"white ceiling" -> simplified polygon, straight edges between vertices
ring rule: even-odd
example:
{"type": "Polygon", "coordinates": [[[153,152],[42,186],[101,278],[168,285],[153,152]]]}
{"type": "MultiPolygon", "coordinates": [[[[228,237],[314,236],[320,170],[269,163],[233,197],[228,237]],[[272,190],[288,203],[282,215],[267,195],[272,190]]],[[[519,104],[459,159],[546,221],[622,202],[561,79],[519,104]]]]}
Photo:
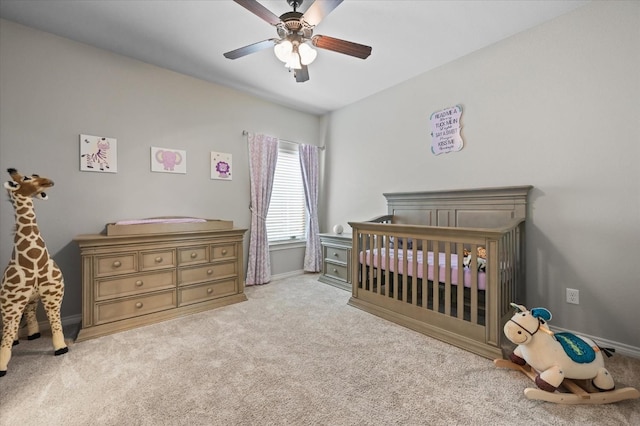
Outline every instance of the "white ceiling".
{"type": "MultiPolygon", "coordinates": [[[[314,32],[374,47],[371,56],[364,60],[319,48],[317,60],[309,66],[310,81],[298,84],[270,48],[235,60],[224,59],[223,53],[256,42],[278,36],[275,28],[231,0],[127,0],[0,0],[0,17],[195,77],[237,89],[277,103],[319,115],[340,108],[515,34],[555,18],[587,3],[581,0],[501,0],[495,1],[475,0],[346,0],[315,27],[314,32]]],[[[260,0],[261,4],[278,16],[292,10],[285,0],[260,0]]],[[[306,10],[313,0],[305,0],[300,11],[306,10]]]]}

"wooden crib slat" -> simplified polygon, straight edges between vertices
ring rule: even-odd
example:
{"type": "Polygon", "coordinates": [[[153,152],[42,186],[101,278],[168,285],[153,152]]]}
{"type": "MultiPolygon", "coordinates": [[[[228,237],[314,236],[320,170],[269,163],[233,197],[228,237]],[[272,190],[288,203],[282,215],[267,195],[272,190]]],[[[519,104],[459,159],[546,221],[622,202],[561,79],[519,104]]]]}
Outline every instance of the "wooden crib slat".
{"type": "Polygon", "coordinates": [[[428,287],[429,289],[428,274],[428,268],[427,255],[429,248],[429,240],[420,240],[423,255],[422,270],[422,285],[421,304],[424,309],[428,309],[429,303],[429,294],[428,287]]]}
{"type": "MultiPolygon", "coordinates": [[[[402,282],[402,301],[406,303],[407,302],[408,286],[408,273],[407,250],[407,243],[405,239],[402,246],[403,254],[402,265],[403,269],[402,282]]],[[[398,271],[398,269],[395,270],[398,271]]]]}
{"type": "Polygon", "coordinates": [[[369,274],[368,281],[367,290],[372,291],[374,283],[374,269],[375,271],[374,262],[374,255],[373,251],[374,245],[374,234],[368,234],[368,241],[367,246],[369,249],[369,263],[370,267],[368,268],[369,274]]]}
{"type": "Polygon", "coordinates": [[[445,290],[444,305],[444,312],[446,316],[451,316],[451,257],[451,246],[449,242],[444,243],[445,253],[445,281],[444,286],[445,290]]]}
{"type": "Polygon", "coordinates": [[[456,245],[457,263],[458,261],[457,270],[457,284],[457,316],[460,320],[464,318],[464,285],[460,285],[464,282],[464,267],[463,263],[464,255],[464,248],[462,243],[457,243],[456,245]]]}
{"type": "Polygon", "coordinates": [[[376,245],[376,252],[378,256],[378,264],[376,269],[375,276],[376,281],[374,286],[372,290],[374,293],[381,294],[381,290],[382,284],[381,279],[383,271],[382,268],[382,259],[381,252],[382,242],[383,236],[379,235],[375,237],[376,245]]]}
{"type": "MultiPolygon", "coordinates": [[[[418,282],[417,255],[417,251],[418,241],[414,240],[411,248],[412,256],[412,271],[413,275],[411,278],[412,293],[411,294],[411,301],[412,305],[417,306],[418,304],[418,282]]],[[[404,270],[406,271],[405,275],[409,275],[408,270],[404,270]]]]}
{"type": "Polygon", "coordinates": [[[433,295],[433,310],[439,313],[440,309],[440,304],[439,267],[439,249],[440,241],[436,240],[432,240],[433,264],[433,295]]]}
{"type": "Polygon", "coordinates": [[[472,243],[471,248],[471,259],[470,268],[471,272],[470,295],[470,321],[475,324],[479,323],[478,322],[478,263],[477,252],[478,246],[472,243]]]}

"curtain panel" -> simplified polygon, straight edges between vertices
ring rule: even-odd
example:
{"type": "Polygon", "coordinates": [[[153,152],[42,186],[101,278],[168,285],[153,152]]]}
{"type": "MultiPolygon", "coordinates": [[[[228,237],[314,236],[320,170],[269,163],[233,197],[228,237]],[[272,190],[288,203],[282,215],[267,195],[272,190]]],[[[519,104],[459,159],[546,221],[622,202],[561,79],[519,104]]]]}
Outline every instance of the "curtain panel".
{"type": "Polygon", "coordinates": [[[268,283],[271,279],[271,270],[268,240],[266,226],[266,220],[271,196],[278,153],[278,138],[261,134],[249,134],[248,136],[251,201],[250,207],[251,213],[251,222],[246,285],[256,285],[268,283]]]}
{"type": "Polygon", "coordinates": [[[318,147],[311,145],[300,145],[299,150],[299,155],[308,216],[307,221],[307,239],[304,260],[304,272],[321,272],[322,260],[321,246],[319,234],[318,208],[319,186],[319,174],[318,147]]]}

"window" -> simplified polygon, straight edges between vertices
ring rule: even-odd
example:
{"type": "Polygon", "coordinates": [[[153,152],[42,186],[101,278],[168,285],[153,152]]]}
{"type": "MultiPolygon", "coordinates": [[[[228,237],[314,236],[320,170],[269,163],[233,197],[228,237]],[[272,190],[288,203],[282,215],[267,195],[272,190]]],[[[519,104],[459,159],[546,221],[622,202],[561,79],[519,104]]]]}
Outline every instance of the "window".
{"type": "Polygon", "coordinates": [[[266,223],[268,238],[269,243],[306,239],[306,209],[303,183],[297,144],[291,144],[281,141],[279,143],[278,155],[271,198],[266,223]]]}

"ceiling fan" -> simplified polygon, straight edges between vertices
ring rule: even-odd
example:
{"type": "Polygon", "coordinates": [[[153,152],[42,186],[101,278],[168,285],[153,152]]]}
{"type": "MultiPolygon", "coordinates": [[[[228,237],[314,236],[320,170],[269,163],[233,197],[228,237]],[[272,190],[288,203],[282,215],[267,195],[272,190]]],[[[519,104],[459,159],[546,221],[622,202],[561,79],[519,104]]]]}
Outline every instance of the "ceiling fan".
{"type": "Polygon", "coordinates": [[[340,4],[344,0],[314,0],[305,13],[301,13],[297,10],[304,0],[287,0],[293,11],[284,13],[279,17],[270,11],[255,0],[233,0],[276,28],[279,38],[271,38],[224,53],[225,58],[235,59],[272,47],[276,55],[285,65],[290,70],[294,70],[294,76],[297,82],[304,82],[309,80],[308,65],[316,58],[317,53],[311,46],[365,59],[371,54],[372,47],[323,35],[313,35],[313,30],[317,24],[340,4]]]}

